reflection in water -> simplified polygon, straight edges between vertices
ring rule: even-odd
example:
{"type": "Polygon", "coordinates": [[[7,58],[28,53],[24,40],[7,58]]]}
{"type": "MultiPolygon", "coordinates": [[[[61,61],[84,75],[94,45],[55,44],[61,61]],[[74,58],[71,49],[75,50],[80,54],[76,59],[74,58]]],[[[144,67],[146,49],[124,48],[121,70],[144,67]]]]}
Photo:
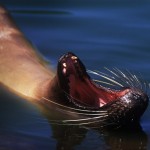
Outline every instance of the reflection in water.
{"type": "Polygon", "coordinates": [[[92,132],[96,133],[92,136],[90,133],[91,129],[88,129],[82,128],[78,126],[66,126],[56,125],[52,125],[53,132],[53,136],[57,141],[57,148],[58,150],[67,149],[83,149],[81,148],[88,149],[96,149],[103,150],[101,149],[121,150],[136,150],[140,149],[141,150],[145,150],[147,146],[147,140],[148,142],[147,136],[141,128],[135,129],[136,130],[130,129],[126,130],[104,131],[100,131],[96,130],[92,132]],[[99,135],[99,136],[97,135],[98,133],[99,135]]]}
{"type": "Polygon", "coordinates": [[[148,142],[147,136],[142,129],[138,128],[139,129],[122,130],[109,132],[107,136],[105,138],[106,145],[108,145],[111,149],[112,150],[136,150],[140,149],[141,150],[145,150],[147,146],[147,142],[148,142]]]}
{"type": "Polygon", "coordinates": [[[131,150],[129,149],[136,150],[140,149],[142,150],[146,149],[148,140],[147,136],[139,125],[134,125],[133,127],[126,129],[113,130],[107,129],[99,129],[98,127],[93,129],[85,126],[81,126],[61,125],[55,124],[51,121],[56,117],[58,117],[58,114],[62,117],[60,112],[57,114],[55,114],[56,110],[52,109],[46,110],[43,106],[35,105],[11,94],[5,91],[5,89],[0,89],[0,98],[3,105],[0,106],[1,113],[0,114],[0,118],[1,122],[0,127],[0,148],[9,149],[26,149],[39,150],[43,148],[48,149],[56,149],[60,150],[65,149],[69,150],[72,149],[95,149],[102,150],[106,149],[119,150],[131,150]],[[37,115],[41,120],[37,123],[34,112],[39,111],[39,108],[42,113],[43,117],[38,114],[37,115]],[[48,128],[45,125],[41,121],[47,118],[48,121],[44,123],[48,125],[48,128]],[[49,128],[51,128],[51,131],[48,129],[49,128]],[[36,130],[36,134],[34,133],[36,130]],[[37,130],[34,129],[37,128],[37,130]]]}
{"type": "MultiPolygon", "coordinates": [[[[53,136],[52,137],[56,139],[57,143],[56,148],[57,146],[57,149],[86,149],[102,149],[123,150],[130,150],[130,149],[134,150],[142,149],[142,150],[146,149],[148,140],[146,133],[142,130],[142,128],[139,123],[132,124],[132,125],[125,128],[115,129],[103,127],[103,129],[99,124],[93,128],[86,125],[71,125],[67,124],[63,125],[54,123],[53,120],[60,117],[61,115],[61,118],[69,118],[69,119],[73,118],[77,118],[80,116],[72,116],[72,114],[68,114],[66,111],[66,116],[64,117],[65,113],[61,111],[53,106],[51,109],[47,110],[46,111],[45,107],[41,109],[42,112],[44,116],[48,119],[49,123],[52,128],[52,132],[53,136]]],[[[42,107],[40,104],[40,108],[42,107]]]]}
{"type": "Polygon", "coordinates": [[[69,150],[75,148],[76,146],[81,144],[84,139],[85,139],[87,131],[86,129],[74,126],[64,126],[56,125],[52,125],[53,133],[53,139],[54,137],[57,141],[57,149],[61,150],[65,149],[63,150],[69,150]]]}

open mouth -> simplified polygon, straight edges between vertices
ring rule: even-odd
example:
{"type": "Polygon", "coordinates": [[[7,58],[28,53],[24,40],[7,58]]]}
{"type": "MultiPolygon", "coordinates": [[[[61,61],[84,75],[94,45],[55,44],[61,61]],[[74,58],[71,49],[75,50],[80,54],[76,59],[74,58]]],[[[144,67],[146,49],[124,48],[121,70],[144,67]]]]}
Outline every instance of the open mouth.
{"type": "Polygon", "coordinates": [[[80,107],[88,109],[98,109],[104,107],[109,104],[119,99],[124,96],[132,90],[130,87],[125,88],[125,87],[119,90],[112,90],[104,87],[95,83],[90,77],[87,73],[86,69],[82,62],[81,61],[77,56],[70,52],[61,57],[58,64],[57,73],[59,82],[59,86],[62,88],[65,93],[68,99],[71,104],[77,106],[75,107],[80,107]]]}
{"type": "Polygon", "coordinates": [[[75,54],[69,52],[62,56],[59,60],[57,68],[57,73],[52,83],[53,93],[52,98],[54,102],[48,99],[44,99],[55,104],[60,107],[61,112],[64,112],[70,115],[76,116],[81,115],[79,119],[64,120],[60,123],[67,123],[79,125],[92,124],[99,123],[103,126],[104,124],[109,125],[116,125],[116,124],[120,126],[132,123],[139,121],[140,118],[146,109],[148,105],[149,99],[145,91],[146,85],[145,87],[145,82],[141,82],[135,75],[130,73],[125,74],[121,71],[117,69],[118,73],[113,70],[109,70],[110,74],[97,72],[98,71],[87,71],[84,65],[81,61],[75,54]],[[100,76],[102,80],[92,79],[87,73],[91,73],[100,76]],[[103,83],[109,84],[115,87],[103,85],[103,83]],[[102,82],[96,82],[100,80],[102,82]],[[106,79],[106,82],[103,80],[104,79],[106,79]]]}

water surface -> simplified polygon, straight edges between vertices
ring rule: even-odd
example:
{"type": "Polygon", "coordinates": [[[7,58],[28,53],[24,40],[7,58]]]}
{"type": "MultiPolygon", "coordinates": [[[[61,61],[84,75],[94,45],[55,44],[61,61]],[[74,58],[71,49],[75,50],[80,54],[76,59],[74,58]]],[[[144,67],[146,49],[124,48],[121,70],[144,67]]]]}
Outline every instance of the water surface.
{"type": "MultiPolygon", "coordinates": [[[[44,56],[48,60],[50,60],[51,65],[55,68],[59,57],[68,51],[71,51],[78,55],[85,64],[88,69],[95,70],[103,70],[104,67],[117,67],[123,69],[127,69],[138,74],[140,72],[143,78],[149,82],[150,82],[149,69],[150,63],[149,59],[150,55],[150,2],[145,0],[141,1],[130,0],[124,0],[120,1],[116,0],[111,1],[105,0],[85,0],[76,0],[52,1],[48,0],[38,1],[31,0],[30,2],[25,1],[13,0],[11,2],[7,0],[0,0],[0,2],[8,8],[17,24],[25,35],[44,56]]],[[[150,109],[149,107],[141,119],[141,129],[136,132],[130,130],[126,132],[120,131],[115,131],[103,132],[98,130],[72,126],[61,126],[51,125],[47,117],[43,115],[36,105],[7,93],[2,88],[0,95],[1,99],[0,114],[1,121],[0,128],[0,148],[7,149],[21,149],[19,150],[28,149],[43,150],[52,149],[97,149],[101,150],[108,149],[112,149],[116,150],[123,149],[150,149],[150,121],[149,117],[150,109]]]]}

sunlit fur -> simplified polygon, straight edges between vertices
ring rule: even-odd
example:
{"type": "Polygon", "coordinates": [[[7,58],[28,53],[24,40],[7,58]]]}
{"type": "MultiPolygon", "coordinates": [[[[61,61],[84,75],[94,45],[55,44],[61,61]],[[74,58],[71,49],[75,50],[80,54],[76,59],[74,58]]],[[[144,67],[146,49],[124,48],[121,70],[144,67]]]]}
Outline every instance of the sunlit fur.
{"type": "MultiPolygon", "coordinates": [[[[39,91],[45,94],[45,89],[43,84],[42,87],[44,88],[37,89],[37,87],[41,87],[41,83],[44,84],[49,82],[53,79],[54,75],[55,75],[53,70],[49,66],[48,68],[47,63],[36,50],[32,45],[25,37],[23,33],[18,29],[15,23],[11,17],[9,13],[4,7],[0,6],[0,84],[6,86],[11,90],[16,93],[20,95],[28,98],[32,98],[36,99],[40,96],[36,94],[40,92],[39,91]]],[[[40,94],[41,97],[41,93],[40,94]]]]}

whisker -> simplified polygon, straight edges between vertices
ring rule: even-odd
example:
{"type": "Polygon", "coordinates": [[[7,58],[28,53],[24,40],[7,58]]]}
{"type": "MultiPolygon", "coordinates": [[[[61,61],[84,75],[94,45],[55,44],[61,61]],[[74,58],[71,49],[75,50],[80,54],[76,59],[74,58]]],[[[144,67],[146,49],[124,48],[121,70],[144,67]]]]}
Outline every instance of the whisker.
{"type": "Polygon", "coordinates": [[[136,87],[139,87],[141,89],[144,87],[142,85],[139,81],[139,80],[135,74],[134,77],[134,78],[137,82],[136,81],[137,85],[136,87]]]}
{"type": "Polygon", "coordinates": [[[62,109],[57,108],[57,110],[58,110],[64,113],[70,114],[74,114],[86,116],[103,116],[107,114],[106,112],[94,113],[80,113],[72,111],[70,111],[62,109]]]}
{"type": "Polygon", "coordinates": [[[90,70],[87,71],[90,73],[92,73],[99,76],[112,82],[122,87],[123,87],[123,85],[112,79],[100,74],[96,72],[94,72],[90,70]]]}
{"type": "Polygon", "coordinates": [[[133,82],[131,82],[127,76],[124,74],[126,73],[124,73],[120,70],[117,68],[113,68],[114,72],[115,70],[117,74],[118,73],[119,78],[117,79],[121,80],[124,86],[128,86],[133,87],[133,82]]]}
{"type": "MultiPolygon", "coordinates": [[[[99,80],[101,81],[104,82],[105,85],[105,82],[108,83],[108,86],[110,84],[110,85],[113,85],[116,86],[116,83],[112,82],[113,79],[114,81],[119,83],[114,76],[111,76],[107,74],[99,71],[97,71],[97,70],[93,72],[95,72],[98,73],[99,75],[103,75],[101,76],[102,79],[105,79],[106,81],[99,80]],[[107,77],[107,78],[104,78],[103,76],[107,77]],[[110,81],[108,82],[108,81],[110,81]],[[111,79],[111,80],[110,79],[111,79]],[[106,81],[107,81],[107,82],[106,81]],[[111,83],[110,83],[111,82],[111,83]],[[112,83],[113,83],[113,84],[112,83]]],[[[118,84],[117,85],[118,85],[118,84]]],[[[119,86],[120,86],[120,85],[119,86]]]]}
{"type": "Polygon", "coordinates": [[[95,72],[102,75],[109,77],[107,78],[115,79],[114,76],[112,76],[108,74],[101,72],[97,70],[96,70],[92,72],[95,72]]]}
{"type": "MultiPolygon", "coordinates": [[[[65,125],[67,123],[69,125],[89,125],[95,123],[99,123],[97,122],[102,123],[107,120],[104,120],[106,119],[102,120],[97,120],[86,122],[78,122],[80,123],[76,122],[69,123],[69,119],[68,122],[64,122],[65,125]]],[[[87,121],[87,120],[86,119],[86,121],[87,121]]]]}
{"type": "Polygon", "coordinates": [[[110,86],[114,87],[112,88],[117,88],[117,86],[121,87],[130,86],[128,87],[138,88],[146,92],[147,94],[147,89],[149,89],[148,84],[144,81],[140,79],[144,79],[142,78],[136,77],[138,76],[132,73],[128,70],[123,71],[117,68],[116,67],[111,70],[106,67],[103,68],[108,71],[110,74],[111,72],[111,76],[108,74],[98,71],[87,70],[87,72],[100,77],[103,79],[98,80],[100,79],[93,79],[94,82],[99,83],[105,85],[102,87],[108,88],[107,85],[110,86]]]}
{"type": "Polygon", "coordinates": [[[72,110],[84,112],[97,113],[107,112],[108,111],[99,110],[95,111],[97,110],[93,111],[95,110],[88,110],[78,109],[71,107],[66,106],[55,102],[51,100],[44,97],[42,97],[43,99],[54,104],[59,106],[65,108],[72,110]]]}
{"type": "Polygon", "coordinates": [[[122,87],[124,87],[124,84],[131,85],[127,82],[128,81],[123,79],[124,78],[124,74],[121,72],[121,77],[120,74],[117,74],[120,73],[120,71],[115,69],[115,68],[113,68],[114,71],[111,70],[105,67],[104,69],[106,69],[110,73],[115,76],[114,77],[117,77],[117,79],[115,78],[119,83],[121,84],[119,81],[122,81],[123,84],[122,84],[123,86],[122,87]],[[120,80],[118,81],[118,80],[120,80]]]}
{"type": "Polygon", "coordinates": [[[79,119],[71,120],[65,120],[63,121],[64,123],[69,122],[75,122],[82,121],[93,120],[103,118],[109,116],[107,115],[103,116],[101,116],[90,118],[79,119]]]}
{"type": "Polygon", "coordinates": [[[112,86],[116,86],[117,85],[106,82],[100,80],[92,79],[95,83],[96,82],[108,85],[112,86]]]}
{"type": "Polygon", "coordinates": [[[120,69],[116,68],[114,68],[121,76],[122,77],[121,80],[128,86],[133,86],[133,82],[131,82],[127,76],[126,77],[125,73],[123,73],[120,69]]]}
{"type": "Polygon", "coordinates": [[[140,74],[142,73],[139,73],[139,77],[137,78],[136,76],[135,79],[136,77],[139,83],[139,88],[144,91],[146,92],[147,90],[147,86],[144,80],[143,79],[142,75],[140,74]]]}
{"type": "Polygon", "coordinates": [[[69,120],[50,120],[50,124],[60,125],[67,126],[73,126],[71,125],[75,126],[90,125],[90,128],[98,128],[96,127],[101,128],[99,127],[103,128],[110,125],[114,125],[117,123],[113,122],[108,122],[107,119],[103,119],[99,120],[95,120],[91,121],[89,119],[88,123],[87,120],[81,120],[81,123],[80,121],[76,122],[77,121],[69,122],[69,120]],[[82,121],[86,121],[87,122],[82,122],[82,121]]]}
{"type": "Polygon", "coordinates": [[[148,83],[147,81],[144,81],[143,85],[144,83],[144,90],[147,94],[148,92],[148,88],[149,90],[148,83]]]}
{"type": "MultiPolygon", "coordinates": [[[[96,127],[97,129],[97,124],[96,125],[95,127],[95,123],[98,123],[99,123],[99,126],[98,127],[105,127],[111,125],[116,125],[117,123],[110,121],[112,122],[108,121],[105,117],[104,119],[91,121],[87,122],[80,123],[79,125],[90,125],[90,129],[91,128],[93,127],[91,125],[93,124],[95,129],[96,127]]],[[[77,125],[79,124],[75,122],[74,125],[77,124],[77,125]]]]}
{"type": "Polygon", "coordinates": [[[132,78],[134,82],[134,86],[132,87],[138,87],[142,89],[142,85],[139,81],[139,80],[135,74],[130,73],[130,77],[132,78]]]}
{"type": "Polygon", "coordinates": [[[128,74],[128,79],[131,81],[132,87],[139,87],[140,85],[140,83],[136,76],[130,72],[130,71],[126,69],[126,70],[128,74]]]}
{"type": "MultiPolygon", "coordinates": [[[[93,117],[93,118],[79,119],[77,119],[71,120],[72,119],[68,120],[70,119],[66,120],[49,120],[51,124],[52,123],[56,123],[60,125],[82,125],[89,124],[97,122],[104,123],[104,121],[108,120],[107,119],[103,117],[104,118],[100,117],[96,117],[98,118],[93,117]],[[98,120],[99,119],[101,120],[98,120]]],[[[105,117],[107,117],[106,115],[105,117]]]]}

